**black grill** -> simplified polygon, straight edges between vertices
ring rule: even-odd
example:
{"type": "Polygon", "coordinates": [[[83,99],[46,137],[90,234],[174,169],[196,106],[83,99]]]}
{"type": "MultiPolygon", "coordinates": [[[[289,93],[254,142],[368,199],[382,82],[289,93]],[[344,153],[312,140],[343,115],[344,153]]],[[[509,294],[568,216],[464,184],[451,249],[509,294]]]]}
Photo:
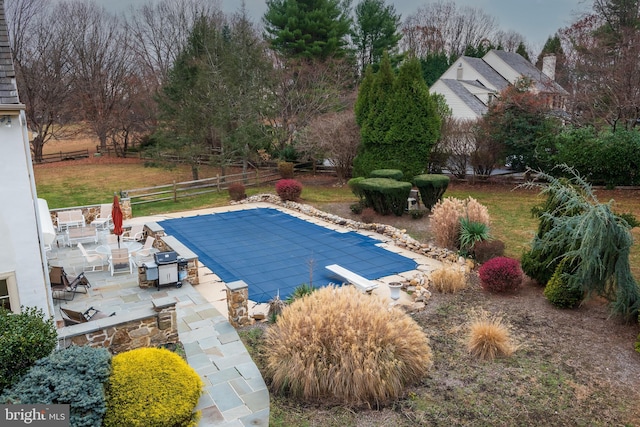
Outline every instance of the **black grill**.
{"type": "Polygon", "coordinates": [[[174,251],[169,251],[167,252],[158,252],[154,254],[154,256],[156,264],[161,265],[173,263],[177,262],[178,258],[177,253],[174,251]]]}

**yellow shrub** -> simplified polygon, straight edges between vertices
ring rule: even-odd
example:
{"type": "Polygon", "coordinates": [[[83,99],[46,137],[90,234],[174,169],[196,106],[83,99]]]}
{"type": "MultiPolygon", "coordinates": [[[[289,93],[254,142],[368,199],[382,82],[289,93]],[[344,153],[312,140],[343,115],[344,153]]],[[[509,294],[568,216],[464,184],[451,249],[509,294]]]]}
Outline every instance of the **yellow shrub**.
{"type": "Polygon", "coordinates": [[[307,400],[323,399],[326,403],[332,400],[347,404],[379,404],[401,395],[404,386],[423,377],[432,363],[431,352],[427,338],[419,326],[405,313],[397,309],[389,309],[386,303],[377,297],[363,294],[353,287],[336,288],[328,286],[298,300],[286,308],[275,324],[268,329],[265,341],[268,374],[274,390],[307,400]]]}
{"type": "Polygon", "coordinates": [[[461,270],[452,266],[449,266],[433,271],[430,277],[432,285],[436,290],[442,293],[453,293],[466,288],[467,284],[466,278],[466,274],[461,270]]]}
{"type": "Polygon", "coordinates": [[[199,376],[180,356],[166,349],[142,348],[115,355],[112,360],[112,370],[107,389],[107,411],[103,423],[104,427],[154,427],[177,426],[196,426],[200,413],[193,413],[202,392],[203,384],[199,376]]]}
{"type": "Polygon", "coordinates": [[[473,222],[479,222],[490,226],[490,219],[488,209],[474,199],[470,197],[464,200],[448,197],[437,203],[432,209],[430,219],[430,226],[436,245],[454,250],[458,249],[459,244],[460,226],[460,218],[464,217],[473,222]]]}
{"type": "Polygon", "coordinates": [[[518,348],[512,343],[508,326],[503,321],[502,316],[489,316],[485,311],[481,311],[474,316],[470,325],[467,343],[467,348],[471,354],[486,360],[492,360],[499,356],[509,356],[518,348]]]}

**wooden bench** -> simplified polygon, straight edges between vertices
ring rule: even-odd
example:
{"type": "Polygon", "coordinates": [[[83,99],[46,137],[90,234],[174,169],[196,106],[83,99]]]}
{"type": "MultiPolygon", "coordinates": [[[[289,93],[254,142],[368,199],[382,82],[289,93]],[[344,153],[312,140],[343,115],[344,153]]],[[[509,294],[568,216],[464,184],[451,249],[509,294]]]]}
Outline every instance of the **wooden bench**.
{"type": "Polygon", "coordinates": [[[332,264],[324,267],[339,277],[347,282],[352,284],[360,290],[369,293],[379,286],[377,283],[363,277],[341,266],[336,264],[332,264]]]}

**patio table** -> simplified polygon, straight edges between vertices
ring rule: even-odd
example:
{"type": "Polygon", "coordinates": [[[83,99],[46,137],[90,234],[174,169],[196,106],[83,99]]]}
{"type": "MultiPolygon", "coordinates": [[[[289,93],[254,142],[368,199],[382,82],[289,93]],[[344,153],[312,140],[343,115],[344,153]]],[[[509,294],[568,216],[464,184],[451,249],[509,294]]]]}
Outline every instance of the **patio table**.
{"type": "MultiPolygon", "coordinates": [[[[140,243],[135,241],[120,241],[120,248],[127,248],[130,254],[134,253],[140,250],[144,246],[140,243]]],[[[107,245],[100,245],[95,248],[95,251],[100,254],[110,256],[111,254],[111,250],[115,248],[116,250],[118,247],[118,243],[107,245]]]]}

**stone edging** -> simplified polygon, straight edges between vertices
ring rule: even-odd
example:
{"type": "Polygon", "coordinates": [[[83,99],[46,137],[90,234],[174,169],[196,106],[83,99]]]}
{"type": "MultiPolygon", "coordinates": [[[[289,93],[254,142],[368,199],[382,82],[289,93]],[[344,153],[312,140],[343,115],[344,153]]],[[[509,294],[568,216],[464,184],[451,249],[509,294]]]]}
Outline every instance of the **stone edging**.
{"type": "Polygon", "coordinates": [[[442,262],[447,262],[454,263],[459,262],[461,257],[456,253],[450,250],[432,245],[428,243],[421,243],[407,234],[405,230],[401,230],[389,225],[374,223],[364,223],[345,218],[322,211],[312,206],[290,201],[283,202],[279,196],[273,194],[265,193],[246,198],[238,202],[231,202],[231,204],[268,203],[286,208],[342,226],[355,230],[362,230],[371,231],[390,238],[393,243],[397,246],[442,262]]]}

